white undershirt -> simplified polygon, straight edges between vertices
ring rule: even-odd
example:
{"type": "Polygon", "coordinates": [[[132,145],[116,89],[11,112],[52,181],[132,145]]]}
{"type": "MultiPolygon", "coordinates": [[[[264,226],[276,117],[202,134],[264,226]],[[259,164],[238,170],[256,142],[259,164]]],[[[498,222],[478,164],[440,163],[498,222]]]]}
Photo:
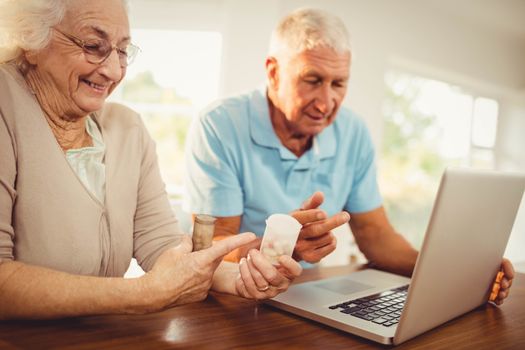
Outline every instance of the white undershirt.
{"type": "Polygon", "coordinates": [[[103,203],[105,198],[105,166],[104,161],[105,147],[100,130],[89,115],[86,119],[86,129],[88,133],[92,138],[93,142],[93,146],[70,150],[66,151],[66,158],[77,175],[94,196],[103,203]]]}

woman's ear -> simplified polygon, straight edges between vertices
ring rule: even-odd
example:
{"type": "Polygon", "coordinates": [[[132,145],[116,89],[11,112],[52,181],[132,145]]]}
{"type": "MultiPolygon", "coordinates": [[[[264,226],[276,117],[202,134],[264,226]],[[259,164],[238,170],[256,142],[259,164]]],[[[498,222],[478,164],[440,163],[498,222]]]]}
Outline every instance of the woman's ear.
{"type": "Polygon", "coordinates": [[[37,61],[37,51],[33,50],[27,50],[29,51],[25,51],[24,54],[25,59],[27,62],[28,63],[32,65],[36,65],[37,61]]]}

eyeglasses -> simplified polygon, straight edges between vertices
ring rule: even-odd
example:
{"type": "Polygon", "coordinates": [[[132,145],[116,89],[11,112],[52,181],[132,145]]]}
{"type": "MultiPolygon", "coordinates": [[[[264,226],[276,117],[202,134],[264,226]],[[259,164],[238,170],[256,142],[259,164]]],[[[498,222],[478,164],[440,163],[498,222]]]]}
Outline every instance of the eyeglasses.
{"type": "Polygon", "coordinates": [[[86,60],[91,63],[96,64],[102,64],[110,55],[113,50],[116,50],[119,58],[120,66],[122,67],[126,67],[131,64],[140,50],[139,47],[131,43],[127,44],[125,48],[122,48],[112,44],[108,41],[104,39],[83,40],[70,34],[65,33],[57,28],[52,28],[60,33],[83,50],[86,60]]]}

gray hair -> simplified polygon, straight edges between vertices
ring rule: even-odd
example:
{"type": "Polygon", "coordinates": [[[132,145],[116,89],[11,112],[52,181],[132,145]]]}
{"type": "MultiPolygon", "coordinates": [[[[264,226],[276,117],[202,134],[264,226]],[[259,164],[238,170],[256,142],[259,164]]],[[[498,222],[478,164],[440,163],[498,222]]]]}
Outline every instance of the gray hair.
{"type": "Polygon", "coordinates": [[[62,21],[66,8],[66,0],[0,0],[0,63],[19,59],[25,50],[38,50],[46,47],[49,42],[51,35],[51,28],[62,21]]]}
{"type": "Polygon", "coordinates": [[[304,8],[292,12],[281,20],[273,32],[270,42],[269,51],[269,55],[275,55],[283,51],[287,52],[297,53],[323,46],[331,48],[339,53],[350,52],[350,40],[348,32],[343,22],[338,17],[318,9],[304,8]]]}
{"type": "MultiPolygon", "coordinates": [[[[61,22],[63,19],[69,4],[73,0],[0,0],[0,63],[11,61],[20,61],[24,51],[31,50],[39,50],[45,48],[49,43],[51,36],[51,28],[61,22]]],[[[127,11],[127,2],[123,0],[126,9],[127,11]]]]}

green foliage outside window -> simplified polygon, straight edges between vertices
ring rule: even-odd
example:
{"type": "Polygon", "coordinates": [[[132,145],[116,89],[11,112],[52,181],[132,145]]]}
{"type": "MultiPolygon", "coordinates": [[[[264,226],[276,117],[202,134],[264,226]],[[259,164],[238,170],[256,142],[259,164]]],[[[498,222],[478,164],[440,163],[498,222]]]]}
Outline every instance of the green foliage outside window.
{"type": "Polygon", "coordinates": [[[398,73],[393,72],[386,75],[386,95],[383,113],[384,117],[384,134],[380,158],[379,182],[384,199],[385,208],[392,223],[398,232],[404,234],[417,248],[421,245],[424,234],[441,174],[445,167],[445,161],[441,156],[437,147],[440,134],[435,125],[437,116],[424,113],[417,109],[416,101],[420,95],[422,83],[420,79],[398,73]]]}
{"type": "Polygon", "coordinates": [[[192,120],[190,111],[193,106],[191,100],[179,95],[174,89],[162,87],[155,82],[153,75],[150,71],[145,71],[128,80],[123,84],[121,98],[132,105],[140,105],[142,111],[141,116],[148,130],[156,144],[156,148],[162,175],[165,182],[170,187],[171,195],[180,196],[180,189],[183,185],[184,165],[184,147],[188,130],[192,120]]]}

